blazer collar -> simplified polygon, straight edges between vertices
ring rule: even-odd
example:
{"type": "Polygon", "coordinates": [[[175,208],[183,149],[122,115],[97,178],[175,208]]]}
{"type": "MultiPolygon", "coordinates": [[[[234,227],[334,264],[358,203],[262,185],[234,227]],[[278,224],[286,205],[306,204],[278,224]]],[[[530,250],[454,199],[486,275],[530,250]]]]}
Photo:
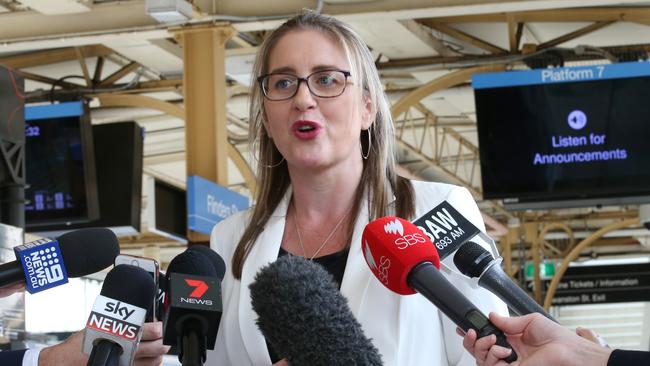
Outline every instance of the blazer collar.
{"type": "Polygon", "coordinates": [[[256,241],[244,263],[242,271],[239,307],[239,321],[243,342],[253,364],[271,364],[271,361],[265,339],[259,330],[256,323],[258,316],[252,308],[251,297],[249,287],[260,268],[276,260],[278,256],[284,231],[286,215],[292,192],[290,186],[266,224],[264,229],[256,241]]]}

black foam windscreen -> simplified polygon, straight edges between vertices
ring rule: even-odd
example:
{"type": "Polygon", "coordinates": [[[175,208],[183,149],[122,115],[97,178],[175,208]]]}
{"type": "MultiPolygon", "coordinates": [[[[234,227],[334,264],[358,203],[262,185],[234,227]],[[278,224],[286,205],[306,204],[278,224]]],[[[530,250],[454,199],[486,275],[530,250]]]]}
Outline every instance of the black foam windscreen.
{"type": "Polygon", "coordinates": [[[203,254],[210,260],[216,271],[218,277],[223,278],[225,273],[226,267],[225,263],[221,256],[209,247],[204,245],[197,244],[195,245],[188,246],[188,250],[195,251],[203,254]]]}
{"type": "Polygon", "coordinates": [[[167,274],[174,273],[204,276],[211,276],[218,277],[216,269],[210,259],[204,254],[195,250],[186,250],[173,258],[168,267],[167,274]]]}
{"type": "Polygon", "coordinates": [[[57,238],[67,273],[69,277],[78,277],[97,272],[113,264],[115,258],[119,253],[119,244],[116,236],[111,230],[104,228],[87,228],[73,231],[63,234],[57,238]]]}
{"type": "Polygon", "coordinates": [[[145,309],[148,309],[151,305],[155,290],[155,285],[151,275],[142,268],[124,264],[116,266],[107,274],[100,293],[103,296],[145,309]]]}
{"type": "Polygon", "coordinates": [[[339,292],[332,276],[320,265],[300,257],[288,255],[280,258],[259,271],[250,287],[253,308],[259,316],[257,322],[258,326],[280,357],[287,358],[291,366],[383,365],[378,351],[364,333],[359,323],[352,313],[344,296],[339,292]]]}
{"type": "Polygon", "coordinates": [[[461,246],[454,255],[453,261],[457,268],[465,275],[469,277],[476,278],[480,276],[494,258],[492,256],[488,251],[479,244],[469,241],[461,246]]]}

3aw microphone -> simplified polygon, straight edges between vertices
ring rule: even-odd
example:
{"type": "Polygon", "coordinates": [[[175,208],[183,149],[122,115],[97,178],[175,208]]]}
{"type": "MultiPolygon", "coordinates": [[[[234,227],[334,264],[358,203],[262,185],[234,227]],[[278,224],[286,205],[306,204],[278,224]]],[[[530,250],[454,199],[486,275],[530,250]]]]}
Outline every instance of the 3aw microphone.
{"type": "Polygon", "coordinates": [[[88,228],[72,231],[62,235],[55,239],[42,239],[14,247],[17,260],[0,265],[0,287],[25,282],[27,291],[32,294],[67,283],[69,277],[79,277],[97,272],[111,265],[119,252],[119,244],[114,232],[104,228],[88,228]]]}
{"type": "Polygon", "coordinates": [[[149,273],[139,267],[123,264],[114,267],[106,276],[102,289],[94,304],[86,325],[82,351],[90,356],[87,366],[131,366],[134,356],[142,334],[147,309],[150,305],[155,291],[155,284],[149,273]]]}
{"type": "Polygon", "coordinates": [[[447,201],[444,201],[412,223],[423,232],[436,247],[440,260],[443,260],[453,253],[463,244],[478,235],[484,236],[486,240],[491,240],[486,234],[482,233],[480,229],[473,224],[458,211],[447,201]]]}
{"type": "Polygon", "coordinates": [[[206,359],[206,349],[214,349],[218,329],[222,312],[221,292],[220,283],[225,271],[225,263],[217,253],[208,248],[199,249],[192,246],[177,256],[171,261],[167,271],[167,291],[165,297],[165,307],[163,323],[163,344],[171,346],[178,351],[180,363],[185,366],[202,365],[206,359]],[[206,249],[215,254],[208,253],[206,249]]]}
{"type": "Polygon", "coordinates": [[[417,292],[423,295],[464,331],[471,329],[475,330],[479,338],[492,334],[496,336],[498,345],[512,349],[511,353],[505,360],[510,363],[517,359],[517,355],[512,347],[507,341],[505,334],[491,323],[488,318],[457,289],[439,272],[440,259],[435,248],[427,236],[418,229],[414,224],[397,217],[384,217],[371,222],[366,226],[362,235],[362,248],[366,262],[377,279],[393,292],[404,295],[413,294],[417,292]]]}
{"type": "Polygon", "coordinates": [[[454,256],[454,262],[457,268],[465,275],[472,278],[478,278],[478,284],[499,297],[518,315],[524,315],[537,312],[556,322],[558,322],[509,278],[510,277],[500,268],[500,261],[494,259],[490,253],[480,245],[470,241],[460,247],[454,256]]]}
{"type": "Polygon", "coordinates": [[[288,359],[290,366],[343,366],[354,365],[375,366],[382,365],[381,357],[369,339],[365,336],[361,326],[352,313],[345,298],[339,291],[332,277],[321,265],[297,256],[287,255],[281,257],[259,271],[250,287],[253,308],[259,317],[257,321],[258,326],[270,344],[280,357],[288,359]]]}

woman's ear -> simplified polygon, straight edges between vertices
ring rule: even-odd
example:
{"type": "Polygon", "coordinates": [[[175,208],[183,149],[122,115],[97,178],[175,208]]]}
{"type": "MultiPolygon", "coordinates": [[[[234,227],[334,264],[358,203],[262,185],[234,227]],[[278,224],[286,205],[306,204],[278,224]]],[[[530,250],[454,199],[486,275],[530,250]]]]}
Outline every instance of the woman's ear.
{"type": "Polygon", "coordinates": [[[371,100],[371,98],[364,93],[362,97],[362,110],[361,115],[362,129],[365,130],[369,129],[372,124],[375,120],[376,114],[376,109],[374,105],[371,100]]]}

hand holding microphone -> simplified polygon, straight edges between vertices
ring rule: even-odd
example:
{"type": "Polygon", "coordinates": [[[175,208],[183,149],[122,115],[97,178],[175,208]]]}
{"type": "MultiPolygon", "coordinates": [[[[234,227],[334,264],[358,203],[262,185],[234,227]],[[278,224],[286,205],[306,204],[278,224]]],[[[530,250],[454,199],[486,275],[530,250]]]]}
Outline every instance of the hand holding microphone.
{"type": "Polygon", "coordinates": [[[97,272],[111,265],[119,250],[118,240],[113,232],[104,228],[87,228],[69,232],[60,236],[54,240],[48,239],[43,239],[21,245],[14,248],[18,260],[0,265],[0,286],[8,290],[7,285],[25,285],[28,292],[35,293],[67,283],[67,277],[79,277],[97,272]]]}
{"type": "MultiPolygon", "coordinates": [[[[417,291],[429,300],[458,326],[466,332],[470,329],[474,330],[482,337],[494,334],[498,344],[507,348],[512,348],[507,341],[503,332],[494,326],[480,310],[476,307],[440,273],[438,269],[440,260],[436,249],[426,235],[410,222],[396,217],[384,217],[368,224],[364,230],[362,238],[362,248],[366,261],[374,275],[391,291],[404,295],[413,294],[417,291]]],[[[507,357],[506,362],[512,362],[518,359],[514,351],[507,357]]]]}
{"type": "Polygon", "coordinates": [[[140,268],[128,265],[118,265],[107,274],[101,291],[95,302],[87,323],[83,344],[83,352],[90,355],[87,366],[130,366],[135,356],[135,352],[142,335],[145,316],[148,308],[154,295],[155,287],[153,280],[147,272],[140,268]]]}

